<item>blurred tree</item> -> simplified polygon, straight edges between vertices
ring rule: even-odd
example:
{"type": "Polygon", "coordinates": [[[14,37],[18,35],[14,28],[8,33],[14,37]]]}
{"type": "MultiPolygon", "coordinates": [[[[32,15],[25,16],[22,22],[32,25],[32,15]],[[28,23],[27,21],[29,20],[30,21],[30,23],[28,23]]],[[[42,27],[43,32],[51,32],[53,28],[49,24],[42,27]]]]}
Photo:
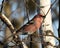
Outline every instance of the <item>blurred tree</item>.
{"type": "Polygon", "coordinates": [[[4,9],[4,14],[8,17],[10,17],[11,13],[11,6],[9,2],[10,1],[5,1],[3,7],[4,5],[3,11],[4,9]]]}
{"type": "MultiPolygon", "coordinates": [[[[50,8],[50,5],[51,5],[51,0],[40,0],[40,6],[46,6],[46,7],[43,8],[40,8],[40,14],[41,14],[45,16],[44,14],[46,14],[48,12],[48,14],[46,16],[42,24],[42,32],[43,32],[43,34],[47,34],[48,33],[48,35],[50,35],[50,34],[52,35],[51,32],[54,34],[53,27],[52,27],[52,15],[51,15],[51,10],[48,9],[50,8]],[[49,29],[50,31],[48,31],[49,29]],[[49,13],[48,10],[49,10],[49,13]],[[47,5],[49,5],[47,6],[47,5]],[[44,11],[42,12],[42,11],[44,11]],[[52,31],[50,32],[50,31],[52,31]],[[44,4],[43,4],[44,3],[44,4]],[[44,13],[43,12],[44,12],[44,13]],[[46,32],[45,32],[46,31],[46,32]],[[48,32],[47,31],[48,31],[48,32]]],[[[51,37],[51,36],[44,36],[44,40],[45,42],[50,42],[53,45],[52,47],[50,44],[49,45],[47,44],[47,46],[44,44],[44,48],[54,48],[53,46],[55,46],[55,40],[54,37],[51,37]]]]}
{"type": "Polygon", "coordinates": [[[37,0],[32,1],[33,0],[26,0],[26,5],[25,5],[27,9],[28,9],[30,14],[36,13],[35,12],[36,8],[36,4],[33,2],[37,2],[35,1],[37,0]]]}

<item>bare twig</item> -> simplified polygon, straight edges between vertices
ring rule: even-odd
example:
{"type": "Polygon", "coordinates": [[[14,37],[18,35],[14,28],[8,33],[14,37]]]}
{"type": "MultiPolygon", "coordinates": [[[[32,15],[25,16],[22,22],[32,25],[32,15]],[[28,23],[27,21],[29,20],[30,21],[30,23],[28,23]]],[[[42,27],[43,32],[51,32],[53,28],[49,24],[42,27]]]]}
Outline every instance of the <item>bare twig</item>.
{"type": "MultiPolygon", "coordinates": [[[[46,14],[45,14],[43,10],[42,9],[42,13],[43,11],[45,18],[46,16],[49,12],[53,5],[55,4],[56,0],[51,4],[51,5],[46,14]]],[[[34,0],[32,0],[33,2],[34,3],[35,3],[37,7],[42,8],[44,8],[45,7],[49,5],[43,6],[41,6],[37,4],[34,0]]]]}
{"type": "Polygon", "coordinates": [[[57,0],[55,0],[51,5],[46,14],[45,13],[45,17],[49,12],[50,10],[57,0]]]}
{"type": "Polygon", "coordinates": [[[0,13],[2,12],[4,0],[2,2],[0,13]]]}
{"type": "Polygon", "coordinates": [[[11,31],[12,33],[14,30],[14,28],[11,22],[10,21],[4,14],[0,13],[0,18],[7,26],[11,31]]]}

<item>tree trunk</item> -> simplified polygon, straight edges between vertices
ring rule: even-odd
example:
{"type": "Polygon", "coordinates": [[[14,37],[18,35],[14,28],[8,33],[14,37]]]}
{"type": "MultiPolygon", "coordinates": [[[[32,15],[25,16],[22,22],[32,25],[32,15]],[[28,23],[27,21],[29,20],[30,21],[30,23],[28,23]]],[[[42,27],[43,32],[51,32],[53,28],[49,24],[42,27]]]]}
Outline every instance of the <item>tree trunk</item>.
{"type": "MultiPolygon", "coordinates": [[[[42,25],[43,34],[47,34],[50,35],[51,34],[51,31],[53,33],[53,27],[52,27],[52,15],[51,15],[51,9],[44,20],[43,24],[42,25]],[[48,31],[48,32],[47,32],[48,31]]],[[[40,0],[40,6],[44,6],[44,8],[40,8],[40,12],[43,15],[46,14],[49,9],[51,4],[51,0],[40,0]]],[[[47,47],[47,48],[55,48],[53,47],[55,45],[55,40],[54,37],[52,37],[50,36],[48,37],[48,36],[44,36],[44,41],[47,42],[47,43],[50,42],[51,44],[53,44],[51,45],[50,44],[49,45],[48,44],[44,46],[44,48],[47,47]],[[52,45],[53,45],[53,46],[52,45]]]]}

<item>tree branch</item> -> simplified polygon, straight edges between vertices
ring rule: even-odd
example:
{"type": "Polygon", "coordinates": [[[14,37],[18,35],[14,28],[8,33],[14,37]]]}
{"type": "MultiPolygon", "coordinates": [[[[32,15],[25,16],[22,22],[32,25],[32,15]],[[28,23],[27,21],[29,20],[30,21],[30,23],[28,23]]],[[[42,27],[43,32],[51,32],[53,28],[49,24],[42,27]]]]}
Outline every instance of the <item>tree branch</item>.
{"type": "Polygon", "coordinates": [[[0,18],[7,26],[11,31],[12,33],[14,30],[14,28],[11,22],[10,21],[4,14],[0,13],[0,18]]]}

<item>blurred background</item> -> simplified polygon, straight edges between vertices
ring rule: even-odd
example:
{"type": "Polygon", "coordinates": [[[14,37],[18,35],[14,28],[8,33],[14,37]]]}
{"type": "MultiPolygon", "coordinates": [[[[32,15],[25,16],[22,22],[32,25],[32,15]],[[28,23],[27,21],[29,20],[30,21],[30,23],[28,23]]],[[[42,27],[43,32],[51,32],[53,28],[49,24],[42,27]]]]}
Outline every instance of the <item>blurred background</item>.
{"type": "MultiPolygon", "coordinates": [[[[9,17],[10,18],[10,20],[13,20],[13,18],[18,20],[17,21],[18,21],[17,24],[21,25],[19,27],[23,26],[26,22],[28,22],[28,16],[29,16],[29,20],[31,20],[37,14],[37,6],[35,6],[35,4],[32,2],[29,1],[29,4],[28,5],[29,5],[29,11],[28,8],[25,2],[26,2],[26,0],[9,0],[9,3],[6,4],[6,3],[4,3],[6,5],[6,9],[3,8],[3,13],[8,16],[7,17],[9,17]],[[10,10],[8,12],[6,12],[7,10],[10,10]],[[30,5],[32,5],[31,7],[30,5]],[[9,15],[8,13],[10,13],[9,15]],[[20,23],[18,23],[19,21],[20,23]],[[27,16],[27,15],[29,15],[27,16]],[[6,10],[7,9],[7,10],[6,10]],[[6,11],[5,10],[6,10],[6,11]],[[5,12],[4,12],[5,11],[5,12]],[[7,13],[7,14],[6,13],[7,13]]],[[[53,23],[53,30],[54,30],[54,35],[58,37],[58,26],[59,26],[59,21],[58,18],[59,18],[59,0],[56,0],[56,3],[53,5],[53,7],[51,8],[51,13],[52,13],[52,23],[53,23]]],[[[4,36],[5,34],[3,30],[6,28],[2,25],[4,23],[0,20],[0,41],[3,41],[4,40],[4,36]]],[[[23,39],[28,36],[27,35],[20,35],[20,38],[23,39]]],[[[58,40],[56,40],[56,45],[58,45],[59,43],[58,40]]],[[[0,0],[0,8],[1,8],[2,0],[0,0]]],[[[51,0],[51,3],[53,3],[54,2],[54,0],[51,0]]],[[[15,25],[15,28],[18,28],[18,27],[16,27],[16,25],[15,25]]],[[[35,0],[36,1],[36,0],[35,0]]],[[[16,21],[16,20],[15,20],[16,21]]]]}

